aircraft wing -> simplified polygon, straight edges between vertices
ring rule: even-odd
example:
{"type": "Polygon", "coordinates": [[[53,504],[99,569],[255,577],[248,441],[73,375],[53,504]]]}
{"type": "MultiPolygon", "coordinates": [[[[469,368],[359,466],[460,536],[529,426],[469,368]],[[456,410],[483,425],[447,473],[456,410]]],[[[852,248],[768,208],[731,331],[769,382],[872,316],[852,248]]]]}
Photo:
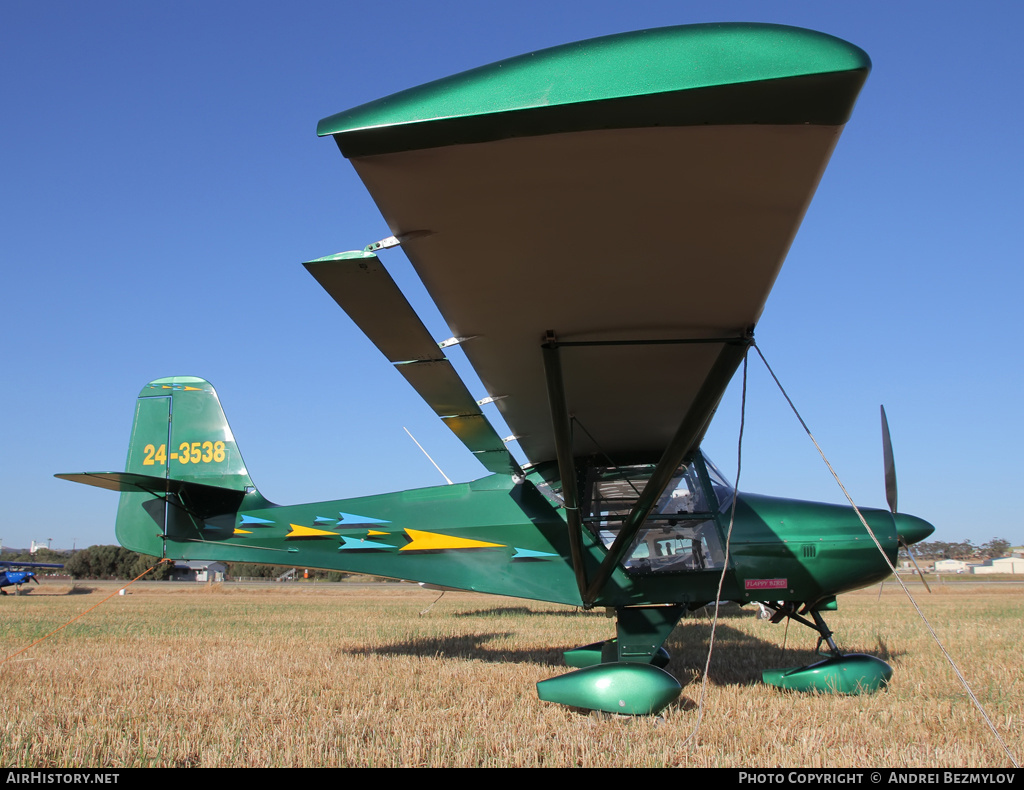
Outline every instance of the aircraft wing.
{"type": "Polygon", "coordinates": [[[469,338],[461,346],[532,464],[569,454],[655,460],[686,424],[688,452],[698,443],[739,361],[794,237],[871,65],[858,47],[820,33],[775,25],[722,24],[662,28],[599,38],[524,55],[420,86],[324,119],[318,127],[350,159],[456,337],[469,338]],[[553,427],[553,415],[560,410],[571,424],[553,427]]]}

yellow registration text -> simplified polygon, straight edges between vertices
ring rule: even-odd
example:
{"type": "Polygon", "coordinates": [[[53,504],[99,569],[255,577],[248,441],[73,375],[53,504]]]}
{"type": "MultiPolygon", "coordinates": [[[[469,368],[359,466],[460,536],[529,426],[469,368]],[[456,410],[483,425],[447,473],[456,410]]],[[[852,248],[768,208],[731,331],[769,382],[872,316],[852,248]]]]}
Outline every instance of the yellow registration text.
{"type": "MultiPolygon", "coordinates": [[[[226,456],[226,450],[224,441],[195,441],[180,443],[176,452],[170,452],[170,460],[185,464],[218,463],[224,461],[226,456]]],[[[162,444],[158,446],[147,444],[144,448],[143,466],[160,465],[165,465],[167,461],[166,445],[162,444]]]]}

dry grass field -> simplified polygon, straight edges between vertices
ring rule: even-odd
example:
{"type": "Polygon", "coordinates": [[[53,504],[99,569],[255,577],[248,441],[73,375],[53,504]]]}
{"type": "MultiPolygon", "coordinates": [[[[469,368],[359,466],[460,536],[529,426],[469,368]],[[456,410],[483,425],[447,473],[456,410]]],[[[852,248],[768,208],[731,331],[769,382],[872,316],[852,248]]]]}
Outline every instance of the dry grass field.
{"type": "MultiPolygon", "coordinates": [[[[839,611],[828,617],[842,648],[881,655],[896,669],[891,689],[873,696],[841,697],[784,693],[759,683],[761,669],[813,661],[814,634],[802,626],[772,625],[734,607],[720,621],[702,724],[691,744],[684,743],[694,728],[710,625],[703,612],[684,619],[669,640],[673,672],[685,685],[682,697],[660,717],[622,718],[583,713],[537,700],[534,683],[565,671],[560,650],[614,636],[614,624],[600,612],[585,613],[547,604],[450,592],[423,614],[439,594],[410,585],[354,585],[192,586],[140,582],[43,642],[1,664],[4,715],[0,724],[0,765],[21,767],[248,766],[576,766],[919,767],[1004,766],[1010,763],[904,597],[891,585],[841,597],[839,611]]],[[[1024,585],[947,585],[931,597],[915,594],[1018,760],[1024,755],[1024,671],[1020,661],[1024,631],[1024,585]]],[[[114,586],[50,584],[0,602],[6,657],[100,601],[114,586]]]]}

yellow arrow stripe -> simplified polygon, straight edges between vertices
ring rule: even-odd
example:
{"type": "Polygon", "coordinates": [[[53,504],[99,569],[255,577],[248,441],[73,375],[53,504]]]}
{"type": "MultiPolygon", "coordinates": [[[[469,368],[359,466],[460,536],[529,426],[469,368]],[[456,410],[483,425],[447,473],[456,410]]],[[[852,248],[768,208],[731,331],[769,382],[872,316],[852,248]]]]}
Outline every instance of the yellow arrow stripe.
{"type": "Polygon", "coordinates": [[[331,537],[338,537],[338,533],[322,530],[312,528],[294,524],[289,524],[291,531],[286,535],[286,539],[300,537],[314,537],[318,536],[331,537]]]}
{"type": "Polygon", "coordinates": [[[485,548],[494,547],[505,547],[504,544],[500,544],[462,538],[410,529],[404,530],[412,542],[400,548],[400,551],[416,551],[485,548]]]}

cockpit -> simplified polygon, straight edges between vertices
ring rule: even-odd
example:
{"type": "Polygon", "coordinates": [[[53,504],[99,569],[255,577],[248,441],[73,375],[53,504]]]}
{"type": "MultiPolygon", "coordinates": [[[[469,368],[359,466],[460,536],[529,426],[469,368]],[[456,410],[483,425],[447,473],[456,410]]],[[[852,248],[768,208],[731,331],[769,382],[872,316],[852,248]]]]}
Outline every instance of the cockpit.
{"type": "MultiPolygon", "coordinates": [[[[724,561],[721,536],[715,513],[727,512],[734,495],[734,488],[708,458],[701,453],[679,469],[641,528],[622,561],[623,568],[630,574],[654,574],[680,572],[721,571],[724,561]]],[[[654,464],[627,466],[593,466],[587,469],[581,504],[584,523],[606,548],[612,545],[624,522],[654,471],[654,464]]]]}

